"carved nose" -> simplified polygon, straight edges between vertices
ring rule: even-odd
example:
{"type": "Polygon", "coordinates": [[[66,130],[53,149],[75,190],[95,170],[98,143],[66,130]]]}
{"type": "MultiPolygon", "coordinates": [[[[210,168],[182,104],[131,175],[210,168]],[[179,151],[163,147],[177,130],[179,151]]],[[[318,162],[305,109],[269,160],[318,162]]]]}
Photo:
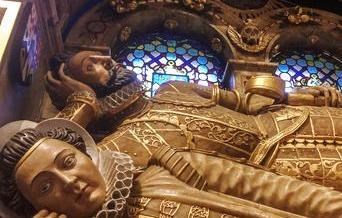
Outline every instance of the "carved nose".
{"type": "Polygon", "coordinates": [[[99,64],[93,64],[94,71],[98,72],[105,71],[106,71],[105,67],[103,65],[99,64]]]}
{"type": "Polygon", "coordinates": [[[64,186],[64,190],[67,192],[71,192],[77,194],[79,194],[81,192],[81,188],[78,182],[77,181],[76,177],[74,178],[67,181],[69,182],[66,182],[64,186]]]}
{"type": "Polygon", "coordinates": [[[77,177],[70,175],[66,175],[62,173],[58,173],[60,174],[58,175],[61,180],[63,185],[63,189],[67,192],[73,192],[71,193],[79,194],[81,192],[81,188],[79,183],[77,179],[77,177]]]}

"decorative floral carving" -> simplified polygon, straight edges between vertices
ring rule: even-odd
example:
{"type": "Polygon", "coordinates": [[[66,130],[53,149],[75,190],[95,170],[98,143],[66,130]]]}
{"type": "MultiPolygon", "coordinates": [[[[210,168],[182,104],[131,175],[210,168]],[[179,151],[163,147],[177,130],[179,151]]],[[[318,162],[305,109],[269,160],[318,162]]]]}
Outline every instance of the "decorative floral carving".
{"type": "Polygon", "coordinates": [[[136,0],[111,0],[109,1],[112,6],[113,6],[114,10],[118,13],[124,13],[136,10],[138,6],[138,4],[136,0]]]}
{"type": "Polygon", "coordinates": [[[207,1],[205,0],[183,0],[183,4],[187,7],[196,11],[203,11],[203,8],[204,10],[206,3],[207,5],[207,1]]]}
{"type": "Polygon", "coordinates": [[[194,206],[196,205],[192,206],[189,212],[188,217],[189,218],[208,218],[209,216],[209,212],[210,212],[208,208],[204,207],[194,206]]]}
{"type": "Polygon", "coordinates": [[[310,22],[309,21],[313,18],[307,14],[303,13],[303,9],[301,7],[297,6],[298,7],[295,7],[293,11],[287,11],[285,14],[285,16],[287,16],[288,21],[293,24],[298,24],[310,22]]]}

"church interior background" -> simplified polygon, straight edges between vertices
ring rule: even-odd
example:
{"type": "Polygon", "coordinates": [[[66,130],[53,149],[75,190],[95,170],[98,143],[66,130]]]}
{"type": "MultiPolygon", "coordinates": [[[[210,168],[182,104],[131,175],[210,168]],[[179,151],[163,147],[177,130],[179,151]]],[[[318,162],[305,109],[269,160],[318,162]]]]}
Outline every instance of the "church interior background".
{"type": "Polygon", "coordinates": [[[146,89],[146,95],[152,96],[161,83],[170,80],[178,80],[207,85],[218,84],[224,88],[235,88],[243,90],[245,81],[253,75],[264,74],[275,74],[285,80],[287,91],[299,86],[326,85],[342,90],[341,33],[341,2],[263,0],[248,1],[242,0],[114,0],[107,1],[95,0],[40,0],[6,1],[0,0],[0,35],[1,39],[0,54],[1,61],[0,70],[0,124],[19,119],[42,120],[53,116],[57,113],[44,90],[44,76],[48,70],[50,57],[58,53],[74,53],[80,50],[95,50],[105,54],[110,54],[113,58],[138,74],[138,78],[143,81],[146,89]]]}

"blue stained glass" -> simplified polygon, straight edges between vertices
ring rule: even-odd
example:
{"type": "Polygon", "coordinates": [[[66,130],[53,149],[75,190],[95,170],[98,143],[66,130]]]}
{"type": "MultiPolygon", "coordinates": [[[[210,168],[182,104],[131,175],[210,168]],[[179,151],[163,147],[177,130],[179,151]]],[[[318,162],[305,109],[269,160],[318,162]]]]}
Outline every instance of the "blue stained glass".
{"type": "Polygon", "coordinates": [[[193,67],[198,67],[199,63],[196,61],[192,61],[191,64],[193,67]]]}
{"type": "Polygon", "coordinates": [[[197,60],[199,63],[200,64],[204,65],[208,63],[206,62],[208,62],[206,57],[201,56],[197,58],[197,60]]]}
{"type": "Polygon", "coordinates": [[[329,70],[333,70],[334,68],[334,64],[333,64],[329,62],[328,62],[325,64],[326,66],[329,70]]]}
{"type": "Polygon", "coordinates": [[[217,76],[214,74],[208,74],[208,81],[211,82],[216,83],[217,81],[217,76]]]}
{"type": "Polygon", "coordinates": [[[135,59],[133,62],[133,66],[136,67],[141,67],[145,64],[144,63],[142,59],[135,59]]]}
{"type": "Polygon", "coordinates": [[[153,73],[153,84],[155,83],[160,85],[168,81],[180,81],[189,82],[189,80],[188,76],[178,75],[167,74],[153,73]]]}
{"type": "Polygon", "coordinates": [[[198,51],[195,49],[189,49],[188,53],[192,56],[197,56],[198,55],[198,51]]]}
{"type": "Polygon", "coordinates": [[[176,53],[180,55],[182,55],[186,53],[186,50],[185,49],[181,47],[177,47],[176,49],[176,53]]]}
{"type": "Polygon", "coordinates": [[[203,85],[211,85],[216,84],[222,80],[224,69],[223,61],[212,52],[210,46],[180,35],[173,35],[161,33],[150,33],[135,39],[121,51],[115,53],[118,55],[113,59],[126,64],[127,69],[132,69],[138,74],[138,78],[142,81],[146,90],[146,95],[153,96],[157,88],[163,83],[172,80],[191,82],[203,85]]]}
{"type": "Polygon", "coordinates": [[[158,57],[160,54],[160,53],[156,51],[152,51],[151,53],[154,57],[158,57]]]}
{"type": "Polygon", "coordinates": [[[145,44],[144,47],[145,51],[152,52],[154,49],[155,51],[155,46],[152,44],[145,44]]]}
{"type": "Polygon", "coordinates": [[[278,65],[280,66],[278,67],[280,71],[284,72],[288,72],[289,69],[287,65],[286,65],[280,64],[282,65],[278,65]]]}
{"type": "Polygon", "coordinates": [[[285,82],[285,86],[286,91],[291,91],[294,87],[303,86],[309,86],[326,85],[335,87],[341,91],[342,91],[342,71],[338,70],[342,66],[342,62],[337,58],[333,56],[327,52],[318,53],[314,53],[310,51],[304,51],[302,52],[294,51],[277,54],[272,60],[279,62],[278,68],[274,75],[280,76],[285,82]]]}
{"type": "Polygon", "coordinates": [[[177,59],[176,54],[172,53],[167,53],[166,57],[168,60],[172,60],[175,61],[177,59]]]}
{"type": "Polygon", "coordinates": [[[292,58],[287,58],[286,61],[287,64],[292,66],[296,64],[296,61],[292,58]]]}
{"type": "Polygon", "coordinates": [[[144,55],[144,51],[142,50],[135,50],[134,52],[134,56],[137,58],[142,58],[144,55]]]}
{"type": "Polygon", "coordinates": [[[316,61],[314,62],[316,67],[321,68],[325,67],[324,66],[324,64],[323,63],[319,61],[316,61]]]}
{"type": "Polygon", "coordinates": [[[304,56],[306,60],[310,60],[313,61],[314,59],[313,55],[306,55],[304,56]]]}
{"type": "Polygon", "coordinates": [[[297,64],[303,67],[307,66],[307,64],[305,60],[304,59],[300,59],[296,62],[299,63],[297,64]]]}
{"type": "Polygon", "coordinates": [[[167,52],[167,47],[164,45],[158,45],[157,47],[157,51],[161,52],[159,53],[163,53],[167,52]]]}
{"type": "Polygon", "coordinates": [[[199,73],[204,73],[204,74],[208,73],[208,68],[206,66],[202,65],[201,64],[198,68],[199,73]]]}
{"type": "Polygon", "coordinates": [[[317,72],[317,71],[316,67],[312,67],[310,66],[307,68],[310,74],[316,74],[317,72]]]}

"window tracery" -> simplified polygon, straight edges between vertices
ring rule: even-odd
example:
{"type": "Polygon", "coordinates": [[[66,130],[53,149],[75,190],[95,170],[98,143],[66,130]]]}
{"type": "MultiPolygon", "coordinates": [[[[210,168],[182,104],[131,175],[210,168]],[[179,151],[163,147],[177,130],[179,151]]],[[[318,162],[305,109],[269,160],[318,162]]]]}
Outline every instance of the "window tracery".
{"type": "Polygon", "coordinates": [[[224,69],[223,63],[209,47],[200,42],[181,35],[170,35],[163,33],[152,33],[136,39],[118,53],[117,57],[114,58],[136,73],[139,80],[143,81],[146,91],[146,96],[152,96],[162,83],[172,80],[189,82],[207,86],[220,83],[223,77],[224,69]]]}

